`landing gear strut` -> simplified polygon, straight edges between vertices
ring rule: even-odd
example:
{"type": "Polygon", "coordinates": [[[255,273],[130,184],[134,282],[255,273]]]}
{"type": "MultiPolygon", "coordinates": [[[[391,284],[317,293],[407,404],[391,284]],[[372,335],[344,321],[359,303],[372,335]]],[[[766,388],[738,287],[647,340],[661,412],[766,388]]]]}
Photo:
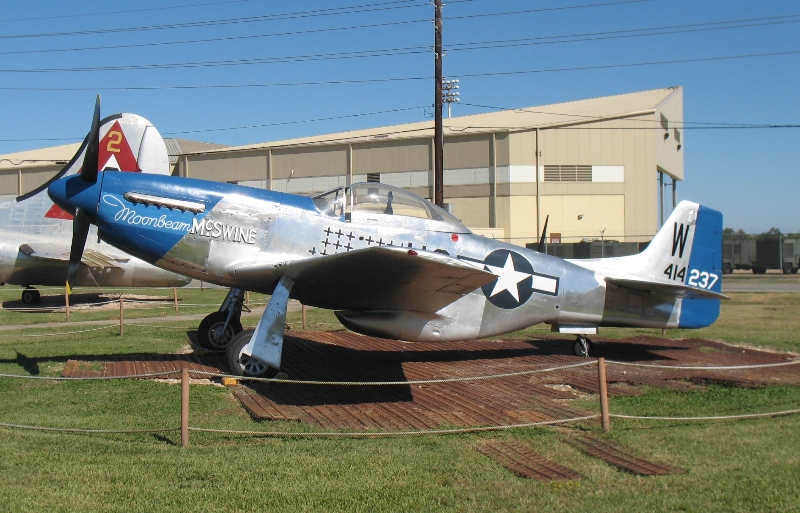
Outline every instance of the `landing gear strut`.
{"type": "Polygon", "coordinates": [[[573,347],[574,355],[581,357],[587,357],[590,355],[592,348],[592,341],[584,336],[578,335],[573,347]]]}
{"type": "MultiPolygon", "coordinates": [[[[270,368],[279,371],[281,365],[286,316],[290,293],[295,281],[287,276],[282,276],[275,288],[268,304],[255,330],[249,330],[239,333],[228,346],[227,353],[227,360],[232,373],[244,376],[261,377],[265,376],[270,368]]],[[[279,374],[281,378],[286,374],[279,374]]]]}
{"type": "Polygon", "coordinates": [[[41,300],[40,292],[36,289],[32,287],[28,286],[23,290],[21,298],[23,303],[29,305],[39,304],[41,300]]]}
{"type": "Polygon", "coordinates": [[[224,353],[226,349],[231,343],[234,337],[242,331],[241,316],[243,305],[243,290],[234,288],[229,291],[219,310],[208,315],[201,321],[197,332],[199,345],[205,349],[218,353],[224,353]]]}

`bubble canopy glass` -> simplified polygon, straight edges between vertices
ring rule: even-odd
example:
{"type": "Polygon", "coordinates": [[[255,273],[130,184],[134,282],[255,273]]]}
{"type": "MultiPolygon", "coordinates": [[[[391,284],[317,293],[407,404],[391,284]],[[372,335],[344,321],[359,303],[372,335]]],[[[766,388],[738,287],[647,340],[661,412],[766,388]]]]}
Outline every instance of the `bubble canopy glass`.
{"type": "Polygon", "coordinates": [[[437,224],[442,223],[448,226],[448,231],[463,233],[470,232],[456,217],[426,200],[406,190],[393,186],[375,182],[361,182],[348,187],[340,187],[313,197],[314,204],[321,213],[334,217],[343,217],[350,218],[350,214],[354,214],[358,217],[369,216],[400,216],[416,218],[422,221],[432,221],[437,224]]]}

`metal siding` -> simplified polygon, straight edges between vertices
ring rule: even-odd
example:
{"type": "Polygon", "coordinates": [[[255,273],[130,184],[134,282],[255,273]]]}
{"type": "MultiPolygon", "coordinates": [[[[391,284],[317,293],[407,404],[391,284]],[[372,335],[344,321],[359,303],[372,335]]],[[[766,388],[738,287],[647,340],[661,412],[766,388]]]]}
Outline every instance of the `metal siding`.
{"type": "Polygon", "coordinates": [[[490,160],[491,138],[491,134],[478,136],[452,138],[451,136],[445,139],[444,154],[444,165],[445,169],[477,168],[480,167],[488,168],[491,164],[490,160]]]}
{"type": "Polygon", "coordinates": [[[381,173],[428,170],[430,165],[430,143],[428,139],[407,141],[397,141],[353,146],[353,172],[363,174],[370,173],[381,173]]]}
{"type": "Polygon", "coordinates": [[[0,171],[0,195],[4,195],[15,196],[19,195],[18,185],[19,179],[18,177],[19,173],[17,169],[5,169],[0,171]]]}
{"type": "MultiPolygon", "coordinates": [[[[22,193],[24,194],[30,192],[44,184],[52,178],[59,171],[64,167],[59,165],[46,168],[38,168],[34,170],[29,170],[23,173],[22,178],[22,193]]],[[[16,182],[13,187],[15,194],[18,188],[16,182]]]]}
{"type": "Polygon", "coordinates": [[[310,147],[281,150],[273,149],[273,179],[288,178],[293,169],[294,171],[293,177],[330,176],[346,176],[348,172],[348,147],[310,147]]]}

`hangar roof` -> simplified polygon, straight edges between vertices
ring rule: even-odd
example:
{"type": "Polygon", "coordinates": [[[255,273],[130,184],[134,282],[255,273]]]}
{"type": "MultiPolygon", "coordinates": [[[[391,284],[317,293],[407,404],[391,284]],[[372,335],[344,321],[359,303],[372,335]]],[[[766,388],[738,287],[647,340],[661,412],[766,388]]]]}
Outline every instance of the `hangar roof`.
{"type": "MultiPolygon", "coordinates": [[[[0,170],[11,169],[21,169],[51,166],[58,164],[62,165],[68,163],[79,149],[82,143],[72,143],[64,145],[0,155],[0,170]]],[[[170,163],[176,162],[179,155],[186,153],[195,153],[228,147],[226,145],[202,142],[183,139],[165,138],[164,140],[167,147],[170,163]]]]}
{"type": "Polygon", "coordinates": [[[34,150],[30,150],[2,155],[0,155],[0,170],[5,169],[16,169],[33,167],[48,166],[59,163],[65,164],[68,163],[81,146],[81,142],[63,145],[34,150]]]}
{"type": "MultiPolygon", "coordinates": [[[[541,129],[587,123],[653,113],[673,95],[681,90],[680,86],[561,103],[449,118],[443,120],[445,134],[472,134],[502,131],[522,131],[537,128],[541,129]]],[[[378,139],[398,139],[433,137],[434,120],[413,123],[285,140],[225,148],[217,152],[231,152],[244,150],[331,143],[348,143],[378,139]]]]}

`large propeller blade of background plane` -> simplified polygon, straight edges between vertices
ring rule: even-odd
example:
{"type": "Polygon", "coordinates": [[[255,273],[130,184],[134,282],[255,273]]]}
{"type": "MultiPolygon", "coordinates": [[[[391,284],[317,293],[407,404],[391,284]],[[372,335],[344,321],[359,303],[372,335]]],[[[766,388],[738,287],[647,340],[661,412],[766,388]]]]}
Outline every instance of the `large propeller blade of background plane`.
{"type": "MultiPolygon", "coordinates": [[[[74,217],[72,242],[66,282],[68,294],[80,265],[90,226],[90,220],[88,215],[82,208],[77,208],[74,217]]],[[[100,96],[98,95],[96,101],[91,128],[87,140],[86,148],[80,173],[83,180],[89,183],[96,183],[98,174],[99,145],[100,101],[100,96]]]]}

